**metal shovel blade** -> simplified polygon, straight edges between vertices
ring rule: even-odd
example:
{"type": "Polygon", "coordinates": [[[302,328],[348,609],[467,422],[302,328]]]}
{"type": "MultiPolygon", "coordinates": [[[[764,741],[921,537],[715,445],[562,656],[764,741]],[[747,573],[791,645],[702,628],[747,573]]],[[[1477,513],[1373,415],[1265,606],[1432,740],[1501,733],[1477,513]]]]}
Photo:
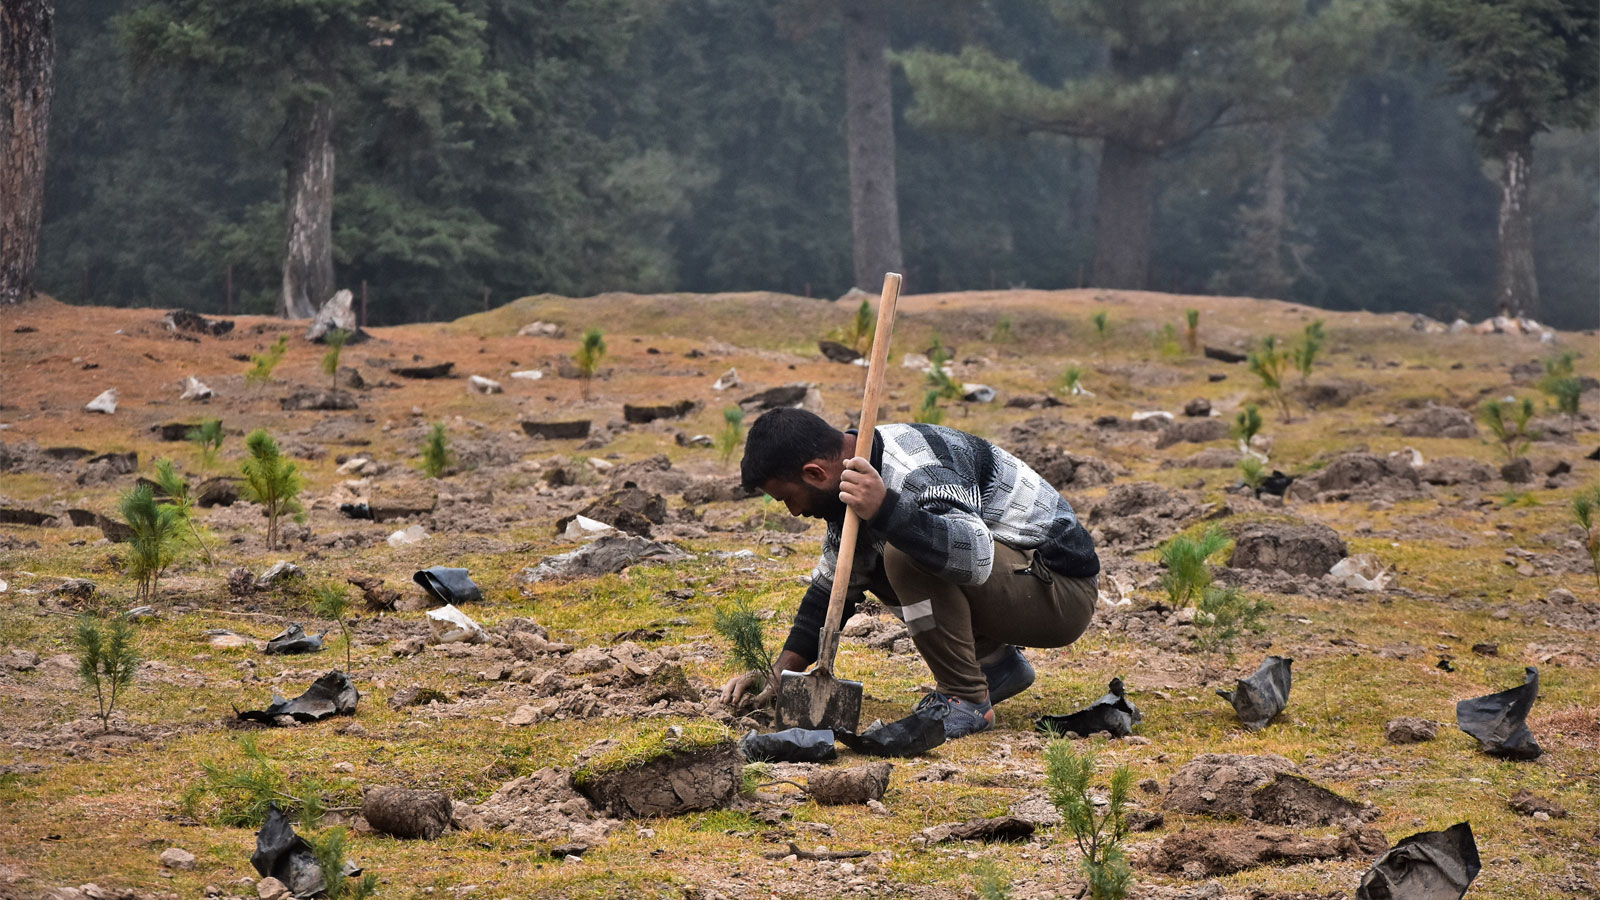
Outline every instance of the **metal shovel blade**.
{"type": "Polygon", "coordinates": [[[855,733],[859,725],[863,692],[862,682],[835,678],[829,669],[819,666],[808,673],[784,671],[781,676],[777,697],[777,712],[782,726],[812,729],[828,729],[855,733]]]}

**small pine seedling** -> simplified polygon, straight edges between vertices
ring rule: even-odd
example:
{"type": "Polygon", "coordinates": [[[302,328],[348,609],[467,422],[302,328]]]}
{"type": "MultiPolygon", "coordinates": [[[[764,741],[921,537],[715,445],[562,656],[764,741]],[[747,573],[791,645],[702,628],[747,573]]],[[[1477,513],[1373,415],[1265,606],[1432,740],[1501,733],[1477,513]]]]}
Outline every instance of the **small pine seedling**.
{"type": "Polygon", "coordinates": [[[1188,605],[1191,600],[1200,596],[1201,591],[1211,583],[1212,578],[1207,561],[1227,544],[1227,536],[1214,526],[1205,532],[1198,540],[1182,535],[1173,538],[1161,547],[1162,562],[1166,569],[1162,577],[1162,583],[1172,605],[1180,608],[1188,605]]]}
{"type": "Polygon", "coordinates": [[[1191,308],[1186,310],[1185,315],[1186,330],[1185,337],[1188,348],[1191,353],[1199,352],[1198,324],[1201,312],[1197,309],[1191,308]]]}
{"type": "Polygon", "coordinates": [[[194,498],[190,490],[188,481],[176,473],[173,462],[169,459],[163,459],[156,462],[156,481],[162,491],[169,498],[167,504],[174,508],[180,524],[187,527],[191,537],[206,555],[208,565],[215,565],[214,557],[202,537],[193,519],[194,498]]]}
{"type": "Polygon", "coordinates": [[[278,549],[279,519],[286,514],[297,514],[301,511],[298,496],[303,484],[294,463],[283,456],[277,443],[265,429],[257,429],[246,438],[246,445],[250,455],[240,464],[244,482],[241,492],[245,499],[263,505],[268,519],[268,549],[278,549]]]}
{"type": "Polygon", "coordinates": [[[1095,328],[1098,339],[1103,346],[1108,336],[1109,328],[1109,323],[1108,312],[1104,310],[1098,310],[1091,316],[1091,320],[1095,328]]]}
{"type": "Polygon", "coordinates": [[[231,766],[217,760],[201,760],[202,778],[188,786],[180,797],[179,807],[183,815],[198,822],[203,820],[227,827],[260,828],[274,804],[305,827],[316,827],[326,810],[323,798],[327,786],[315,778],[293,783],[271,762],[259,747],[254,733],[240,736],[239,748],[244,757],[242,762],[231,766]],[[201,805],[209,800],[216,806],[205,813],[201,805]]]}
{"type": "Polygon", "coordinates": [[[224,440],[224,435],[221,419],[205,419],[200,425],[190,429],[187,434],[187,439],[198,446],[201,452],[203,465],[208,468],[214,465],[224,440]]]}
{"type": "Polygon", "coordinates": [[[1258,497],[1266,475],[1263,463],[1255,457],[1246,455],[1239,461],[1238,465],[1243,483],[1253,491],[1258,497]]]}
{"type": "Polygon", "coordinates": [[[128,570],[138,581],[137,600],[143,603],[154,602],[160,576],[175,558],[182,524],[182,514],[177,507],[156,502],[151,484],[141,483],[128,490],[120,499],[120,513],[131,530],[128,570]]]}
{"type": "Polygon", "coordinates": [[[1316,320],[1306,326],[1300,343],[1292,352],[1292,360],[1296,369],[1301,375],[1303,382],[1308,380],[1313,368],[1316,357],[1325,342],[1326,337],[1322,320],[1316,320]]]}
{"type": "Polygon", "coordinates": [[[913,415],[913,421],[922,424],[938,425],[943,423],[944,411],[940,406],[941,392],[938,388],[932,388],[925,393],[922,405],[913,415]]]}
{"type": "Polygon", "coordinates": [[[716,442],[722,465],[728,465],[742,438],[742,423],[744,414],[742,408],[735,406],[725,408],[723,415],[725,425],[716,442]]]}
{"type": "Polygon", "coordinates": [[[736,666],[755,675],[759,691],[770,679],[775,658],[766,645],[762,620],[747,597],[740,597],[714,611],[713,628],[732,644],[732,657],[736,666]]]}
{"type": "Polygon", "coordinates": [[[1061,383],[1061,389],[1069,395],[1077,395],[1085,393],[1081,383],[1083,372],[1082,366],[1074,364],[1068,366],[1064,372],[1061,383]]]}
{"type": "Polygon", "coordinates": [[[453,462],[453,454],[449,447],[449,443],[444,424],[435,423],[424,443],[421,453],[423,471],[431,478],[441,478],[453,462]]]}
{"type": "Polygon", "coordinates": [[[1242,447],[1248,448],[1255,435],[1259,433],[1264,423],[1257,404],[1248,404],[1237,414],[1232,431],[1233,436],[1239,439],[1242,447]]]}
{"type": "Polygon", "coordinates": [[[1118,766],[1113,772],[1103,814],[1098,812],[1099,805],[1088,788],[1095,769],[1094,753],[1077,754],[1069,741],[1058,739],[1050,742],[1045,751],[1047,785],[1051,799],[1079,848],[1083,873],[1088,882],[1088,899],[1093,900],[1125,900],[1132,885],[1132,871],[1122,846],[1128,830],[1125,815],[1133,774],[1127,766],[1118,766]]]}
{"type": "Polygon", "coordinates": [[[347,841],[347,830],[342,827],[334,827],[326,830],[317,837],[307,839],[323,875],[324,889],[323,896],[328,900],[365,900],[375,894],[378,886],[378,875],[369,872],[352,881],[353,876],[347,876],[345,857],[347,841]]]}
{"type": "Polygon", "coordinates": [[[870,300],[863,299],[856,311],[850,334],[850,345],[865,356],[870,353],[875,337],[875,320],[870,300]]]}
{"type": "Polygon", "coordinates": [[[1259,633],[1266,628],[1262,618],[1272,609],[1268,602],[1260,599],[1252,600],[1244,596],[1238,588],[1211,585],[1204,588],[1197,603],[1195,616],[1196,640],[1200,650],[1207,652],[1223,651],[1230,659],[1234,656],[1233,642],[1245,632],[1259,633]]]}
{"type": "Polygon", "coordinates": [[[325,353],[321,361],[322,372],[332,377],[332,390],[337,390],[337,375],[343,348],[353,334],[349,331],[336,328],[326,333],[324,340],[329,349],[325,353]]]}
{"type": "Polygon", "coordinates": [[[1534,404],[1530,398],[1522,398],[1520,403],[1513,401],[1489,400],[1481,407],[1481,416],[1486,426],[1499,444],[1502,453],[1509,462],[1514,462],[1522,456],[1539,434],[1528,426],[1534,412],[1534,404]]]}
{"type": "Polygon", "coordinates": [[[1582,380],[1575,376],[1575,362],[1578,356],[1574,351],[1568,350],[1559,356],[1546,360],[1544,364],[1546,373],[1539,383],[1540,390],[1549,395],[1555,401],[1558,412],[1570,416],[1575,416],[1579,412],[1583,390],[1582,380]]]}
{"type": "Polygon", "coordinates": [[[1278,347],[1276,335],[1269,335],[1263,339],[1259,348],[1248,355],[1248,366],[1250,371],[1261,379],[1263,385],[1283,412],[1286,421],[1290,419],[1291,413],[1283,387],[1283,378],[1290,361],[1290,354],[1278,347]]]}
{"type": "Polygon", "coordinates": [[[585,400],[589,399],[592,379],[598,371],[601,362],[607,350],[602,331],[597,328],[590,328],[584,332],[581,344],[574,357],[582,378],[582,395],[585,400]]]}
{"type": "Polygon", "coordinates": [[[1580,492],[1573,498],[1572,509],[1575,519],[1584,532],[1585,547],[1590,557],[1598,586],[1600,586],[1600,483],[1580,492]]]}
{"type": "Polygon", "coordinates": [[[273,371],[285,356],[288,348],[288,335],[280,334],[276,342],[261,353],[250,356],[252,367],[245,372],[246,382],[250,384],[264,384],[269,380],[273,371]]]}
{"type": "Polygon", "coordinates": [[[87,615],[78,620],[73,636],[80,677],[96,692],[98,714],[104,732],[109,734],[109,721],[121,692],[131,684],[140,661],[136,646],[133,625],[122,617],[112,618],[102,630],[101,620],[87,615]]]}
{"type": "Polygon", "coordinates": [[[1012,342],[1014,338],[1013,329],[1013,321],[1011,317],[1002,315],[997,321],[992,336],[993,343],[1000,344],[1006,344],[1012,342]]]}
{"type": "Polygon", "coordinates": [[[347,620],[350,607],[349,597],[343,585],[328,585],[316,588],[314,611],[319,617],[335,621],[340,628],[346,651],[346,674],[351,671],[351,652],[352,638],[347,620]]]}

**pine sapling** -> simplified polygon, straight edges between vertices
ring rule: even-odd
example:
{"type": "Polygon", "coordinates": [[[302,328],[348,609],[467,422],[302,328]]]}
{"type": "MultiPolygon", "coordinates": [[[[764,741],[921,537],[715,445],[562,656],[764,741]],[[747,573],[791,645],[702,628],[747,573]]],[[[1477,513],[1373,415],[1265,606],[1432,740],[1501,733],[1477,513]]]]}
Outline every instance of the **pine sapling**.
{"type": "Polygon", "coordinates": [[[186,526],[193,540],[202,550],[206,556],[208,565],[216,565],[212,554],[197,528],[192,515],[195,500],[190,489],[187,479],[177,474],[172,461],[168,459],[158,460],[155,467],[157,484],[168,497],[167,504],[173,507],[182,526],[186,526]]]}
{"type": "Polygon", "coordinates": [[[103,628],[100,620],[92,616],[84,616],[78,620],[73,637],[80,677],[96,692],[97,714],[101,720],[104,733],[109,733],[109,721],[122,691],[130,686],[140,662],[133,627],[129,621],[120,617],[111,619],[103,628]]]}
{"type": "Polygon", "coordinates": [[[1096,768],[1093,752],[1078,754],[1068,740],[1050,741],[1045,750],[1047,786],[1053,803],[1076,842],[1082,858],[1080,864],[1088,883],[1088,900],[1125,900],[1132,885],[1132,871],[1122,846],[1128,830],[1125,815],[1133,774],[1127,766],[1118,766],[1113,772],[1103,814],[1097,811],[1097,799],[1090,794],[1089,785],[1096,768]]]}
{"type": "Polygon", "coordinates": [[[342,329],[335,328],[325,334],[324,340],[328,348],[321,361],[322,371],[332,378],[332,390],[337,391],[337,375],[343,348],[351,336],[352,332],[342,329]]]}
{"type": "Polygon", "coordinates": [[[582,395],[585,400],[589,399],[592,380],[597,373],[601,362],[607,350],[602,331],[597,328],[590,328],[584,333],[580,347],[574,356],[582,381],[582,395]]]}
{"type": "Polygon", "coordinates": [[[742,438],[742,431],[743,409],[737,406],[733,406],[725,409],[723,414],[724,426],[716,441],[722,465],[727,467],[742,438]]]}
{"type": "Polygon", "coordinates": [[[138,580],[137,599],[144,604],[154,601],[160,576],[175,558],[182,525],[182,515],[177,507],[156,502],[151,484],[141,482],[123,494],[120,501],[120,511],[131,532],[128,572],[138,580]]]}
{"type": "Polygon", "coordinates": [[[942,424],[944,417],[944,410],[940,407],[941,391],[935,387],[925,393],[922,404],[913,415],[913,421],[920,424],[926,424],[937,425],[942,424]]]}
{"type": "Polygon", "coordinates": [[[875,336],[875,320],[870,300],[863,299],[856,311],[850,334],[850,345],[865,356],[870,353],[875,336]]]}
{"type": "Polygon", "coordinates": [[[1600,586],[1600,483],[1585,490],[1579,492],[1572,502],[1572,509],[1575,519],[1584,532],[1584,543],[1592,564],[1598,586],[1600,586]]]}
{"type": "Polygon", "coordinates": [[[435,423],[424,443],[421,454],[423,471],[431,478],[441,478],[453,462],[454,453],[450,450],[447,434],[443,423],[435,423]]]}
{"type": "Polygon", "coordinates": [[[368,872],[352,882],[353,876],[346,875],[346,860],[347,830],[342,827],[334,827],[326,830],[314,838],[308,836],[307,841],[311,846],[323,876],[324,888],[323,896],[328,900],[365,900],[376,892],[378,885],[378,875],[368,872]]]}
{"type": "Polygon", "coordinates": [[[1486,426],[1494,437],[1508,462],[1516,462],[1539,436],[1539,431],[1529,428],[1529,423],[1534,413],[1534,404],[1530,398],[1522,398],[1520,402],[1513,401],[1491,400],[1484,403],[1481,410],[1481,416],[1486,426]]]}
{"type": "Polygon", "coordinates": [[[997,321],[991,338],[995,344],[1009,344],[1014,339],[1013,328],[1013,321],[1011,317],[1002,315],[997,321]]]}
{"type": "Polygon", "coordinates": [[[1263,339],[1259,348],[1248,355],[1248,366],[1250,371],[1261,379],[1263,386],[1283,412],[1285,421],[1291,419],[1291,413],[1283,387],[1283,378],[1290,361],[1288,353],[1278,347],[1276,335],[1268,335],[1263,339]]]}
{"type": "Polygon", "coordinates": [[[747,597],[740,597],[714,611],[713,629],[730,642],[733,660],[736,666],[753,674],[756,679],[756,690],[762,690],[770,680],[775,658],[766,645],[763,621],[747,597]]]}
{"type": "Polygon", "coordinates": [[[1296,369],[1301,374],[1302,382],[1308,381],[1317,355],[1325,342],[1325,335],[1322,320],[1316,320],[1306,326],[1300,344],[1292,351],[1292,360],[1296,369]]]}
{"type": "Polygon", "coordinates": [[[1070,396],[1094,396],[1082,384],[1083,368],[1076,364],[1071,364],[1065,369],[1060,383],[1061,389],[1070,396]]]}
{"type": "Polygon", "coordinates": [[[1238,465],[1243,483],[1253,491],[1258,498],[1266,476],[1264,465],[1260,460],[1253,456],[1246,455],[1239,461],[1238,465]]]}
{"type": "Polygon", "coordinates": [[[298,514],[301,509],[298,496],[303,484],[294,463],[283,456],[277,443],[265,429],[257,429],[246,438],[246,445],[250,455],[241,465],[244,482],[241,492],[245,499],[263,506],[268,518],[268,549],[278,549],[279,519],[286,514],[298,514]]]}
{"type": "Polygon", "coordinates": [[[1260,599],[1250,600],[1236,587],[1211,585],[1204,588],[1197,603],[1194,622],[1197,644],[1202,651],[1211,652],[1221,651],[1232,658],[1234,641],[1245,632],[1259,633],[1266,627],[1262,617],[1273,608],[1268,602],[1260,599]]]}
{"type": "Polygon", "coordinates": [[[200,425],[190,429],[187,434],[187,439],[198,446],[201,452],[203,465],[208,468],[215,465],[218,453],[222,447],[224,436],[221,419],[205,419],[200,425]]]}
{"type": "Polygon", "coordinates": [[[1568,416],[1575,416],[1579,412],[1583,390],[1583,383],[1575,374],[1576,352],[1569,350],[1556,357],[1546,360],[1544,364],[1546,374],[1539,383],[1540,390],[1549,395],[1555,402],[1558,412],[1568,416]]]}
{"type": "Polygon", "coordinates": [[[263,384],[270,380],[273,371],[285,356],[288,348],[288,335],[280,334],[276,342],[260,354],[255,354],[250,357],[252,365],[245,373],[246,382],[250,384],[263,384]]]}
{"type": "Polygon", "coordinates": [[[343,585],[328,585],[316,588],[314,610],[319,617],[335,621],[341,630],[346,652],[346,674],[351,671],[351,652],[352,638],[347,619],[350,609],[349,597],[343,585]]]}
{"type": "Polygon", "coordinates": [[[245,759],[234,766],[217,760],[201,760],[202,778],[185,789],[179,800],[180,811],[187,817],[229,827],[259,828],[265,821],[272,807],[277,806],[307,828],[316,827],[328,809],[323,798],[330,786],[312,777],[292,783],[267,757],[259,747],[254,733],[240,736],[239,748],[245,759]],[[203,811],[202,804],[211,808],[203,811]]]}
{"type": "Polygon", "coordinates": [[[1162,562],[1165,568],[1162,578],[1162,584],[1172,605],[1181,608],[1200,595],[1201,591],[1211,583],[1212,578],[1207,561],[1227,544],[1227,536],[1213,526],[1198,539],[1180,535],[1169,540],[1161,549],[1162,562]]]}
{"type": "Polygon", "coordinates": [[[1109,327],[1109,321],[1108,312],[1104,310],[1098,310],[1091,316],[1091,320],[1095,328],[1098,340],[1103,350],[1108,337],[1109,327]]]}
{"type": "Polygon", "coordinates": [[[1199,352],[1198,324],[1200,319],[1200,313],[1198,309],[1191,308],[1186,310],[1185,315],[1186,328],[1185,337],[1188,348],[1191,353],[1199,352]]]}

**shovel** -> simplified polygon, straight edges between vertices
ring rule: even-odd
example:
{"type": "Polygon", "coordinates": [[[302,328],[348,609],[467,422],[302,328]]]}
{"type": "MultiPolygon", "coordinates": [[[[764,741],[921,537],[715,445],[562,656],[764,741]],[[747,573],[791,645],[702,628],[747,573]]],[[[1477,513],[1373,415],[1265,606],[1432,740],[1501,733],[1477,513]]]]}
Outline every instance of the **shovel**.
{"type": "MultiPolygon", "coordinates": [[[[838,644],[843,609],[850,582],[860,521],[854,510],[847,510],[841,533],[840,544],[825,623],[819,637],[817,662],[809,673],[782,672],[777,694],[778,723],[810,729],[827,729],[855,733],[859,724],[863,691],[862,682],[837,679],[832,670],[838,644]]],[[[903,276],[887,272],[881,296],[854,456],[870,459],[878,409],[884,383],[894,312],[903,276]]]]}

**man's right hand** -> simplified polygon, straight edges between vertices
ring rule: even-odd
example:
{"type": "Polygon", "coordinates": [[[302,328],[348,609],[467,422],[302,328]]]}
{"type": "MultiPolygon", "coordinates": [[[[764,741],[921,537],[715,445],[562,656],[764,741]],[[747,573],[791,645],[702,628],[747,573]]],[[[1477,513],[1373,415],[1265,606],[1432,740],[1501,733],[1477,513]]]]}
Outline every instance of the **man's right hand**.
{"type": "Polygon", "coordinates": [[[753,704],[770,694],[775,693],[783,671],[804,671],[810,662],[798,654],[788,650],[783,650],[776,659],[772,671],[765,680],[766,684],[758,694],[754,690],[759,679],[755,672],[748,672],[729,680],[724,686],[721,693],[721,701],[726,705],[735,709],[744,704],[753,704]]]}

